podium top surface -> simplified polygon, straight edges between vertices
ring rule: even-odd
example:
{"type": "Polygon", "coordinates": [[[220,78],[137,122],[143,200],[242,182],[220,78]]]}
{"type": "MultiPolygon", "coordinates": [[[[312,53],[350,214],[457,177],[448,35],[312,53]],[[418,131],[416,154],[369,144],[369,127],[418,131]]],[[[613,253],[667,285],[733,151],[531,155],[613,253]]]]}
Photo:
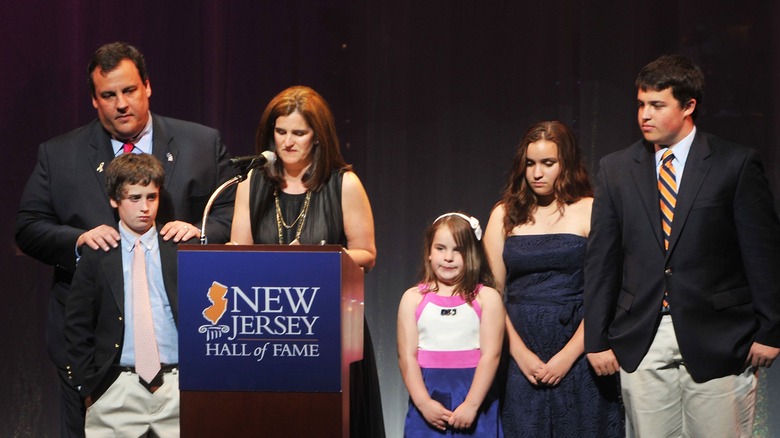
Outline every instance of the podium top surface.
{"type": "Polygon", "coordinates": [[[239,245],[213,244],[199,245],[201,244],[183,244],[178,246],[180,251],[257,251],[280,252],[345,252],[346,250],[340,245],[335,244],[315,245],[289,245],[267,244],[239,245]]]}

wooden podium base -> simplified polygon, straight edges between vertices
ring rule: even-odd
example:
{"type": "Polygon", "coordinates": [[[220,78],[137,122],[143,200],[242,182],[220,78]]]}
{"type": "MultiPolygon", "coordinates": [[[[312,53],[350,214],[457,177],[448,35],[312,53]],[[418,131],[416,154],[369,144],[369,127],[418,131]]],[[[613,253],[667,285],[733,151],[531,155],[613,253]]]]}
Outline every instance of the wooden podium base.
{"type": "Polygon", "coordinates": [[[189,391],[181,391],[181,437],[186,438],[215,437],[246,437],[293,438],[315,436],[323,438],[349,436],[349,428],[343,410],[345,401],[341,393],[281,393],[189,391]]]}

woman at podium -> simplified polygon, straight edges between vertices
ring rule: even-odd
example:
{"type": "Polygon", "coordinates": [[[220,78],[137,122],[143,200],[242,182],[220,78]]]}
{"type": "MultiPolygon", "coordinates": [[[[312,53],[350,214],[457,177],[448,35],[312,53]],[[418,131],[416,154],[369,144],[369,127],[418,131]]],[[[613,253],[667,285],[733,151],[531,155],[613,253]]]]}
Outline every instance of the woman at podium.
{"type": "MultiPolygon", "coordinates": [[[[238,185],[231,234],[231,244],[341,244],[353,260],[367,272],[374,266],[376,257],[373,218],[368,196],[359,179],[342,157],[332,114],[326,101],[313,89],[303,86],[294,86],[284,90],[271,100],[263,113],[256,135],[256,152],[273,151],[278,159],[272,164],[250,171],[246,180],[238,185]]],[[[367,325],[364,329],[364,359],[351,372],[351,436],[370,437],[384,437],[384,430],[378,381],[367,325]]]]}

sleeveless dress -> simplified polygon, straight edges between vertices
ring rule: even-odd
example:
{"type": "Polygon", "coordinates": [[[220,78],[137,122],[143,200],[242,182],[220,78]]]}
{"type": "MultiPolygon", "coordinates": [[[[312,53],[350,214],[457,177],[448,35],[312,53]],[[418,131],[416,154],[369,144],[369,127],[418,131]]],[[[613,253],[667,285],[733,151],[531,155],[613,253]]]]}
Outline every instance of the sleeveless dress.
{"type": "MultiPolygon", "coordinates": [[[[341,195],[343,172],[334,172],[323,187],[312,193],[308,210],[299,240],[301,244],[338,244],[346,247],[347,242],[343,226],[341,195]]],[[[283,242],[279,242],[274,197],[274,186],[266,180],[263,173],[254,171],[251,179],[250,198],[250,220],[254,242],[260,244],[289,244],[295,237],[298,226],[297,222],[289,229],[282,227],[283,235],[283,242]]],[[[306,194],[291,195],[279,190],[279,202],[283,218],[288,225],[296,219],[303,208],[306,194]]]]}
{"type": "MultiPolygon", "coordinates": [[[[423,298],[416,310],[418,333],[418,360],[426,388],[433,399],[438,401],[446,408],[452,411],[464,401],[471,386],[476,368],[480,358],[479,339],[481,308],[475,299],[470,306],[461,296],[440,296],[433,292],[427,292],[429,285],[417,285],[423,293],[423,298]]],[[[408,438],[454,436],[493,437],[503,437],[500,422],[499,401],[496,389],[491,388],[478,412],[471,429],[467,430],[448,429],[441,431],[429,425],[410,399],[403,435],[408,438]]]]}
{"type": "MultiPolygon", "coordinates": [[[[363,359],[350,365],[350,423],[351,436],[358,437],[383,438],[385,434],[378,375],[370,333],[364,317],[364,332],[363,359]]],[[[337,244],[346,247],[347,241],[343,226],[341,194],[343,171],[334,171],[324,186],[312,193],[308,210],[299,240],[302,245],[337,244]]],[[[253,233],[253,239],[255,244],[279,244],[274,197],[274,188],[265,178],[261,171],[254,171],[250,183],[250,221],[253,233]]],[[[289,195],[280,190],[278,194],[280,207],[285,222],[289,225],[298,216],[305,201],[305,194],[289,195]]],[[[297,223],[289,229],[282,227],[283,235],[283,244],[288,244],[294,240],[298,225],[297,223]]]]}
{"type": "MultiPolygon", "coordinates": [[[[528,347],[545,362],[562,349],[574,333],[583,318],[583,270],[587,238],[572,234],[549,234],[545,235],[513,235],[506,238],[503,255],[507,276],[504,298],[507,314],[514,328],[528,347]]],[[[583,354],[558,385],[553,387],[531,385],[513,359],[509,358],[505,398],[502,410],[502,421],[505,434],[509,437],[625,437],[624,419],[617,376],[597,377],[583,354]]]]}

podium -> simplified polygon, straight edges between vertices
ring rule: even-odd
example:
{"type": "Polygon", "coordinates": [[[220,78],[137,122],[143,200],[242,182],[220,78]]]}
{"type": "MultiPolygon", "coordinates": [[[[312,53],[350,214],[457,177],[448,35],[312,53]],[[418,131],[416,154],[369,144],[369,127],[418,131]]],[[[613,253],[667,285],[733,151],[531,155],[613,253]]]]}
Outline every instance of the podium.
{"type": "Polygon", "coordinates": [[[349,364],[362,358],[363,332],[363,272],[339,245],[299,246],[265,245],[180,245],[178,257],[178,307],[181,431],[182,437],[221,436],[245,436],[292,437],[310,436],[349,437],[349,364]]]}

